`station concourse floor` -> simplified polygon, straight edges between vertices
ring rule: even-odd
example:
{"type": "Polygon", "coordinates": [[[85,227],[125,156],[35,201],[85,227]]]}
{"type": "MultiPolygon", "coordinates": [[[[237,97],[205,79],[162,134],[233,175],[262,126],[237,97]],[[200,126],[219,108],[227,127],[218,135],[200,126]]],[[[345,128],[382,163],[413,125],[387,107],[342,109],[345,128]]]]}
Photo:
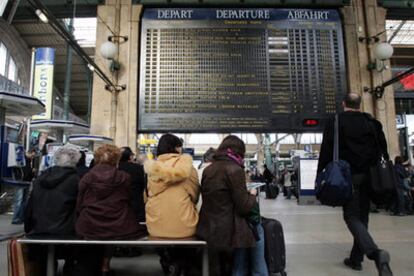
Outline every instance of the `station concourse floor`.
{"type": "MultiPolygon", "coordinates": [[[[342,260],[348,256],[352,245],[352,237],[343,221],[341,208],[334,208],[323,206],[299,206],[295,199],[287,200],[280,194],[276,200],[266,200],[263,193],[260,200],[262,216],[275,218],[281,221],[284,227],[287,255],[287,272],[289,276],[351,276],[355,275],[374,276],[378,275],[374,263],[367,259],[363,264],[363,271],[359,272],[351,270],[343,265],[342,260]]],[[[383,248],[389,251],[391,255],[391,267],[395,276],[414,276],[414,216],[396,217],[382,212],[377,214],[370,214],[370,230],[379,247],[383,248]]],[[[155,276],[163,275],[156,255],[145,255],[137,258],[116,258],[112,260],[111,267],[116,270],[118,276],[127,276],[142,275],[155,276]]]]}
{"type": "MultiPolygon", "coordinates": [[[[287,200],[281,194],[276,200],[266,200],[262,192],[260,203],[262,215],[271,218],[275,218],[281,221],[284,227],[287,255],[287,272],[289,276],[351,276],[355,275],[374,276],[378,275],[376,271],[374,263],[368,260],[364,262],[362,272],[353,271],[344,266],[342,262],[344,258],[348,256],[352,245],[352,238],[342,218],[341,208],[334,208],[322,206],[299,206],[295,199],[287,200]]],[[[377,214],[370,214],[370,231],[380,247],[388,250],[391,254],[391,267],[395,276],[414,276],[414,216],[396,217],[382,212],[377,214]]],[[[135,258],[113,258],[110,265],[116,272],[118,276],[134,276],[138,275],[151,276],[159,276],[163,275],[157,255],[149,253],[135,258]]],[[[11,216],[1,215],[0,220],[0,232],[15,231],[22,232],[22,225],[14,226],[10,224],[11,216]]],[[[6,243],[2,242],[0,246],[0,276],[7,275],[6,243]]]]}

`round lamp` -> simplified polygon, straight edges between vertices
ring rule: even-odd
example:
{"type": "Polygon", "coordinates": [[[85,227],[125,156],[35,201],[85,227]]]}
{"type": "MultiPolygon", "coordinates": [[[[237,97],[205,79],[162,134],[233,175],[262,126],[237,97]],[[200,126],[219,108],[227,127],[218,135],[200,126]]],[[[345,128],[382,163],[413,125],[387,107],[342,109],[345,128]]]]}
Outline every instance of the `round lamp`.
{"type": "Polygon", "coordinates": [[[392,56],[393,52],[393,48],[390,44],[385,42],[381,42],[381,43],[376,44],[373,50],[374,52],[375,57],[380,60],[386,60],[390,58],[392,56]]]}
{"type": "Polygon", "coordinates": [[[118,47],[113,42],[109,41],[105,42],[100,46],[100,52],[103,58],[104,57],[106,59],[114,59],[118,53],[118,47]]]}

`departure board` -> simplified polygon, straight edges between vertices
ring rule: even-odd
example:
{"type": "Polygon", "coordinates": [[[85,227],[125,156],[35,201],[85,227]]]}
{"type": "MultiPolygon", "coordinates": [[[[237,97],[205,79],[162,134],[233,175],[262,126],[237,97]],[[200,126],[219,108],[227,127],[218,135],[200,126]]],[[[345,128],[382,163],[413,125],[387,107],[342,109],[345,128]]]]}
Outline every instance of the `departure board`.
{"type": "Polygon", "coordinates": [[[337,10],[284,9],[173,9],[145,9],[142,20],[138,126],[139,132],[216,132],[220,133],[239,132],[289,132],[320,131],[328,115],[336,112],[346,91],[346,78],[343,42],[340,17],[337,10]],[[312,122],[309,126],[304,122],[312,122]]]}

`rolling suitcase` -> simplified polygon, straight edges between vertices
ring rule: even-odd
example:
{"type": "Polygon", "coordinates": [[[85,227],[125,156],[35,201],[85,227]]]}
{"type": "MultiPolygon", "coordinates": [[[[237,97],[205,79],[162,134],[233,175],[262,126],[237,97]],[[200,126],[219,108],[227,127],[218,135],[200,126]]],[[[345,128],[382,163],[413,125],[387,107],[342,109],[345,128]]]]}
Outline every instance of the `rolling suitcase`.
{"type": "Polygon", "coordinates": [[[269,273],[269,275],[274,275],[278,273],[283,276],[288,275],[285,271],[286,265],[286,254],[284,237],[283,230],[282,226],[280,222],[274,219],[262,218],[262,223],[264,231],[265,243],[265,257],[269,273]]]}

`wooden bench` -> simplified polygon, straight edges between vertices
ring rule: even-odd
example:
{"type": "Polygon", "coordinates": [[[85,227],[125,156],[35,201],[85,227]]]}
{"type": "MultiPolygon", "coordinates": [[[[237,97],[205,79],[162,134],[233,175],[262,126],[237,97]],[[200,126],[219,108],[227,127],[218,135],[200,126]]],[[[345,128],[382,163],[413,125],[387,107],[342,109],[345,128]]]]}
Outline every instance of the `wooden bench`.
{"type": "Polygon", "coordinates": [[[42,239],[38,239],[22,238],[17,240],[17,242],[27,244],[40,244],[47,245],[47,276],[54,276],[55,245],[108,245],[123,246],[146,247],[185,247],[196,248],[201,247],[203,248],[202,267],[202,276],[209,276],[209,271],[208,254],[207,243],[204,241],[193,239],[158,239],[150,237],[146,237],[138,240],[78,240],[42,239]]]}

